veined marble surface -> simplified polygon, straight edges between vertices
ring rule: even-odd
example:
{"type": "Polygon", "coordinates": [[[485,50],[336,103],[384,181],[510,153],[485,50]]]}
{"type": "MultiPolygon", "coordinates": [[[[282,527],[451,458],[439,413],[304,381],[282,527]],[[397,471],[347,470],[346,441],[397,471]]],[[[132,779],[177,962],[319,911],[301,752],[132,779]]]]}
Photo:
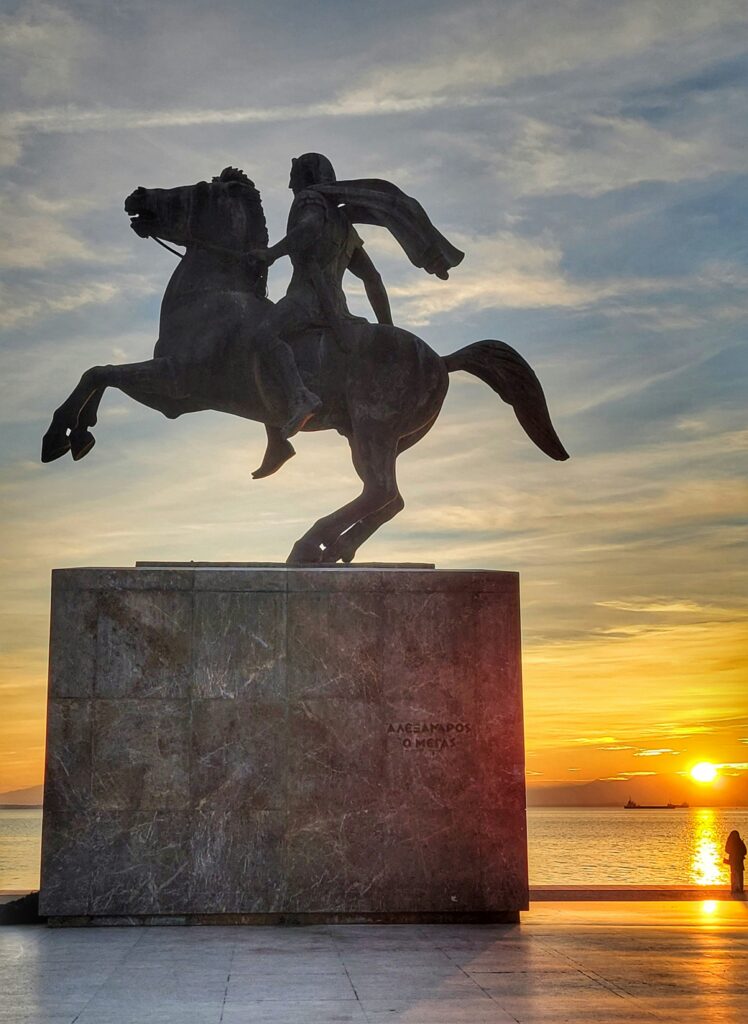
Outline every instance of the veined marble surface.
{"type": "Polygon", "coordinates": [[[48,916],[271,914],[447,914],[518,911],[528,905],[518,581],[514,573],[394,568],[289,569],[278,567],[209,567],[57,570],[53,575],[51,648],[41,907],[48,916]]]}

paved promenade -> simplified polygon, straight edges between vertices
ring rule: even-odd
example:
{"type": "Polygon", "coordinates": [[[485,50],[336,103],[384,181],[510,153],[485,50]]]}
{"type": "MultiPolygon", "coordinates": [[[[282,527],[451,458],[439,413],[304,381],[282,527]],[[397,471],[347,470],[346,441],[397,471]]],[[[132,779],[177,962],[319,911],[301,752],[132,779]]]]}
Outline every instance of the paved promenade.
{"type": "Polygon", "coordinates": [[[547,903],[536,905],[519,926],[324,926],[304,928],[197,927],[56,930],[38,926],[0,928],[0,1024],[284,1024],[501,1024],[563,1021],[632,1024],[661,1021],[735,1024],[748,1018],[748,908],[730,901],[707,903],[547,903]]]}

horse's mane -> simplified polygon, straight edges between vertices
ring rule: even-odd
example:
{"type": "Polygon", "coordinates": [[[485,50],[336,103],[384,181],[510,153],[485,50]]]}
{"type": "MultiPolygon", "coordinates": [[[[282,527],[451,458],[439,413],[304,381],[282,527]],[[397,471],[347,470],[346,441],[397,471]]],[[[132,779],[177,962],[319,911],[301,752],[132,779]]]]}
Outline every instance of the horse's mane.
{"type": "Polygon", "coordinates": [[[242,169],[229,166],[222,170],[219,176],[214,176],[212,180],[216,183],[239,182],[248,186],[256,190],[255,184],[245,173],[242,169]]]}
{"type": "Polygon", "coordinates": [[[247,176],[243,170],[229,165],[221,171],[220,175],[213,177],[212,182],[217,183],[238,183],[246,187],[242,191],[242,200],[249,203],[253,208],[253,219],[259,230],[258,244],[267,245],[269,240],[265,216],[260,194],[253,181],[247,176]]]}

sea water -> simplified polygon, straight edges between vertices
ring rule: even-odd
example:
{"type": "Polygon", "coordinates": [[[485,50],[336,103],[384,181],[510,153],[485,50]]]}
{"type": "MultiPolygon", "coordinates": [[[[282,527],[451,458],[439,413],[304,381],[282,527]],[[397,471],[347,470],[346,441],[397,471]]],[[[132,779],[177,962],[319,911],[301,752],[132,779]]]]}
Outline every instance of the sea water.
{"type": "MultiPolygon", "coordinates": [[[[701,808],[658,810],[627,810],[612,808],[528,808],[528,841],[531,884],[586,885],[620,884],[625,885],[724,885],[729,883],[729,868],[722,863],[726,836],[735,828],[748,837],[748,808],[701,808]]],[[[0,890],[29,891],[38,888],[42,813],[39,809],[0,809],[0,890]]]]}
{"type": "Polygon", "coordinates": [[[658,810],[611,808],[563,808],[528,808],[528,838],[530,884],[565,885],[725,885],[729,884],[729,867],[723,863],[725,842],[730,830],[737,829],[745,838],[748,834],[748,808],[678,808],[658,810]]]}
{"type": "Polygon", "coordinates": [[[4,891],[31,891],[39,888],[42,813],[41,809],[0,809],[0,893],[4,891]]]}

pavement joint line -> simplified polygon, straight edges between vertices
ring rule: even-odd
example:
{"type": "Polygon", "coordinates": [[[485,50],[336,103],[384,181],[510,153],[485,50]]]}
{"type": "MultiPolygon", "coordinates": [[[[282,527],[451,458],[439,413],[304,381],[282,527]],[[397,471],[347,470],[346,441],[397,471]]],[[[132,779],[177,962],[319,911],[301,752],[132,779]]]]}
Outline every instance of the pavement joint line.
{"type": "Polygon", "coordinates": [[[556,951],[555,955],[566,960],[566,962],[573,965],[575,970],[592,980],[600,984],[622,998],[629,998],[629,994],[596,972],[587,970],[576,960],[568,954],[556,951]]]}
{"type": "Polygon", "coordinates": [[[355,997],[368,1024],[370,1024],[370,1019],[365,1007],[361,1002],[355,985],[351,977],[341,949],[339,945],[334,942],[334,933],[329,936],[332,939],[334,946],[337,946],[336,951],[346,975],[354,993],[355,997]]]}
{"type": "Polygon", "coordinates": [[[235,938],[232,943],[230,960],[224,991],[219,1020],[219,1024],[222,1024],[224,1018],[224,1014],[233,967],[233,966],[236,953],[237,941],[235,938]]]}
{"type": "Polygon", "coordinates": [[[96,988],[90,998],[78,1012],[72,1018],[70,1024],[75,1024],[100,992],[113,976],[115,972],[121,969],[131,951],[137,947],[143,940],[143,936],[141,934],[130,947],[122,952],[120,959],[112,965],[110,970],[105,977],[96,988]]]}

